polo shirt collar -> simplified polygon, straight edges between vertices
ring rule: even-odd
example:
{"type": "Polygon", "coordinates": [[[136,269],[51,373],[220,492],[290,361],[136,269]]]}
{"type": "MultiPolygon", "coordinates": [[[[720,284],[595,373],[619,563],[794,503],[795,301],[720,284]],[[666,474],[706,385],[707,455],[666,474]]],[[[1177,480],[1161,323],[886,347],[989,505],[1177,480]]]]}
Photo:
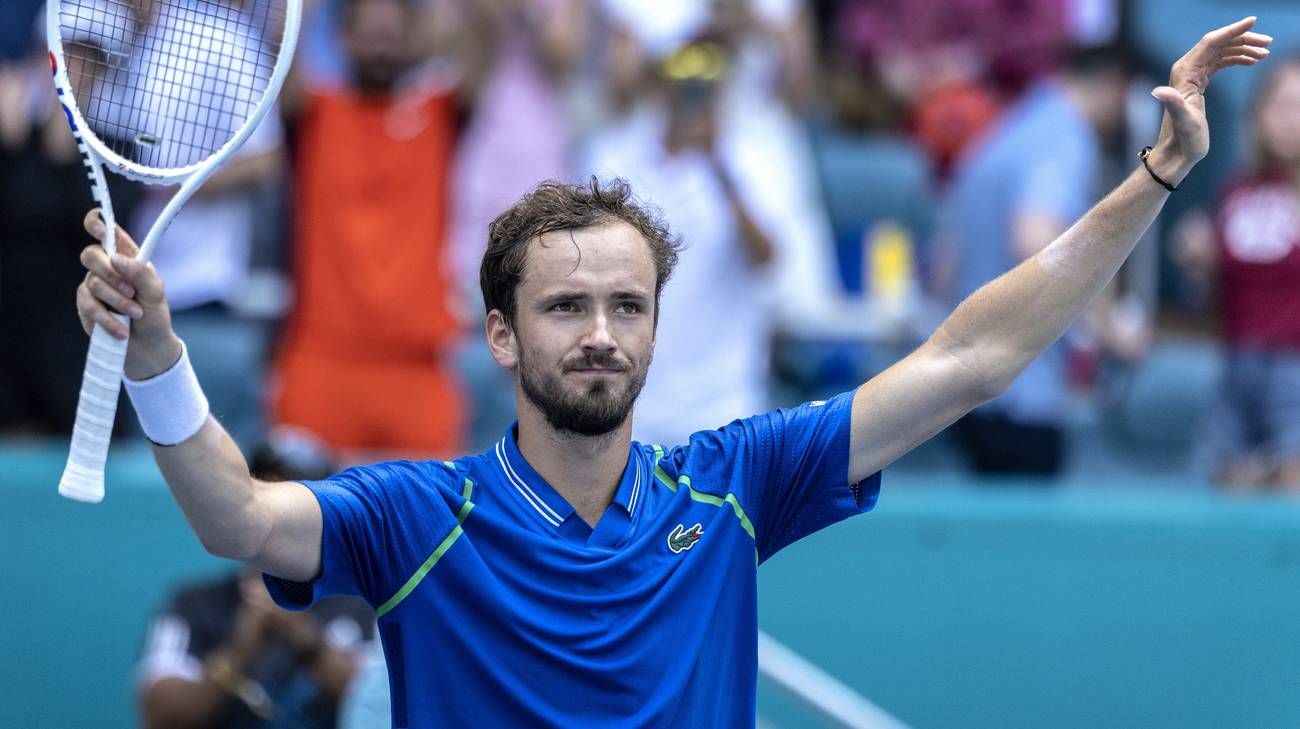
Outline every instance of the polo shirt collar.
{"type": "MultiPolygon", "coordinates": [[[[527,461],[519,450],[517,442],[517,421],[508,430],[507,434],[495,445],[494,454],[508,484],[540,520],[556,529],[574,514],[574,508],[539,475],[527,461]]],[[[631,518],[638,509],[648,483],[649,474],[636,456],[638,449],[631,446],[626,465],[612,503],[619,505],[631,518]]]]}

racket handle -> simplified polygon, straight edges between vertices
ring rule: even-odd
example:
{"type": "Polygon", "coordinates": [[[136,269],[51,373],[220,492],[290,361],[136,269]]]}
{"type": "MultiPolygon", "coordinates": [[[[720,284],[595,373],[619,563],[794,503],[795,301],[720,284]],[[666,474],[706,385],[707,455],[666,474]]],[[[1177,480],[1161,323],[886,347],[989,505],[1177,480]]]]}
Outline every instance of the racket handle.
{"type": "MultiPolygon", "coordinates": [[[[128,340],[115,338],[99,325],[95,325],[92,334],[82,382],[68,460],[58,487],[59,493],[69,499],[94,503],[100,502],[104,496],[104,473],[120,390],[128,340]]],[[[118,315],[119,321],[129,327],[130,321],[127,317],[118,315]]]]}

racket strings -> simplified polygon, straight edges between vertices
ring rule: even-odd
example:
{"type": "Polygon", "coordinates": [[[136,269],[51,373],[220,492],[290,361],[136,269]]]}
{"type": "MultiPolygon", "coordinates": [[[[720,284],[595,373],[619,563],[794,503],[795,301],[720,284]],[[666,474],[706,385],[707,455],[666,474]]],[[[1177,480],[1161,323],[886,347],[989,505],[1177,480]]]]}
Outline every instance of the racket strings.
{"type": "Polygon", "coordinates": [[[114,152],[136,164],[159,169],[174,169],[201,162],[226,144],[245,123],[263,97],[278,60],[285,14],[285,0],[60,0],[60,32],[66,58],[81,62],[67,65],[75,99],[92,132],[114,152]]]}

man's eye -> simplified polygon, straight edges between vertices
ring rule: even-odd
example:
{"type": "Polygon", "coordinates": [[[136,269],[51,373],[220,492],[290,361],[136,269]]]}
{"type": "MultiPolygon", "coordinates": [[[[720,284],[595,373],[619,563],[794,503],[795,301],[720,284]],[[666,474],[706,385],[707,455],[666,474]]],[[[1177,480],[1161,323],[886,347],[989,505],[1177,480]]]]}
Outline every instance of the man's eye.
{"type": "Polygon", "coordinates": [[[620,313],[631,314],[640,312],[641,308],[638,304],[630,302],[622,302],[616,310],[620,313]]]}
{"type": "Polygon", "coordinates": [[[560,302],[552,306],[550,310],[563,313],[574,312],[576,309],[572,302],[560,302]]]}

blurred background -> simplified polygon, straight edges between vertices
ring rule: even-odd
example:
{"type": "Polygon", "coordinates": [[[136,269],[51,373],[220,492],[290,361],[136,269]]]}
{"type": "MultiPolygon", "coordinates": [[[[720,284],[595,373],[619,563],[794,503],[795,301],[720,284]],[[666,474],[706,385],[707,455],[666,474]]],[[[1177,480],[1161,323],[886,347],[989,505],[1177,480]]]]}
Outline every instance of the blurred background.
{"type": "MultiPolygon", "coordinates": [[[[1160,108],[1148,93],[1201,34],[1250,12],[1276,40],[1270,61],[1217,75],[1206,99],[1214,142],[1103,298],[1006,393],[889,468],[879,509],[792,546],[760,570],[762,628],[912,727],[1297,727],[1300,712],[1300,249],[1300,6],[1286,0],[393,0],[308,0],[294,73],[277,109],[171,225],[154,258],[213,411],[247,453],[290,474],[388,456],[449,458],[487,448],[513,420],[513,387],[483,345],[478,267],[491,219],[541,180],[623,176],[687,243],[662,304],[655,363],[635,414],[638,440],[675,444],[697,429],[850,389],[918,346],[962,297],[1050,242],[1137,165],[1136,152],[1156,139],[1160,108]]],[[[90,190],[50,84],[40,2],[8,0],[0,7],[0,354],[1,604],[0,727],[115,727],[147,724],[150,688],[171,670],[159,656],[158,620],[176,610],[176,586],[234,573],[234,566],[204,555],[158,476],[124,399],[110,463],[108,500],[92,508],[56,496],[87,345],[73,309],[90,190]]],[[[118,220],[141,236],[172,191],[112,180],[118,220]]],[[[818,727],[814,714],[766,683],[760,694],[761,724],[818,727]]],[[[129,2],[149,27],[149,2],[129,2]]],[[[292,643],[302,630],[266,631],[292,643]]]]}

